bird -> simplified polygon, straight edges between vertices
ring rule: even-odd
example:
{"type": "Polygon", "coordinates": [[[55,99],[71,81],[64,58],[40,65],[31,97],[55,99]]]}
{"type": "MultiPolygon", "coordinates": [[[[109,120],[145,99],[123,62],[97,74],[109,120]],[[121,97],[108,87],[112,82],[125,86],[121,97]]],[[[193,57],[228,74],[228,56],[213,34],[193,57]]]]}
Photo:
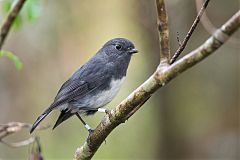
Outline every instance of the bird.
{"type": "Polygon", "coordinates": [[[127,71],[132,55],[138,52],[133,43],[129,40],[125,38],[115,38],[106,42],[100,50],[91,58],[84,64],[79,67],[72,75],[60,88],[52,103],[35,121],[30,129],[30,133],[32,133],[40,123],[43,120],[54,110],[60,110],[60,114],[53,128],[53,129],[60,125],[63,122],[73,116],[77,116],[84,126],[89,132],[93,131],[91,128],[82,118],[84,116],[92,115],[97,112],[102,112],[109,113],[110,109],[102,108],[114,99],[120,89],[126,76],[127,71]]]}

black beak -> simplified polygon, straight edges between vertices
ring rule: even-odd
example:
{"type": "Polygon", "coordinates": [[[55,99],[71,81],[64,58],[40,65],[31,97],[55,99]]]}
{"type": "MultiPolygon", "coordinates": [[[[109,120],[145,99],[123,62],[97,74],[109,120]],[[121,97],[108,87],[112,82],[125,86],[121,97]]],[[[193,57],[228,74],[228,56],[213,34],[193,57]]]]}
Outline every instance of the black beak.
{"type": "Polygon", "coordinates": [[[127,52],[130,54],[138,53],[138,50],[134,48],[130,50],[127,52]]]}

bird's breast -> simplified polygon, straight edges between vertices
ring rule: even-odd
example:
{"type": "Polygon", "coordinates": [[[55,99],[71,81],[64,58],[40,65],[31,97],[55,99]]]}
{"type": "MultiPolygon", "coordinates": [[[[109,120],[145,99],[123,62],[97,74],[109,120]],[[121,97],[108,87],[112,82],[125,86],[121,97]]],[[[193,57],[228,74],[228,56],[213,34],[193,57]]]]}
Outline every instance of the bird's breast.
{"type": "Polygon", "coordinates": [[[90,98],[87,100],[89,100],[87,104],[89,105],[89,107],[97,108],[102,107],[111,101],[112,101],[112,99],[116,96],[120,89],[124,81],[125,77],[124,77],[120,79],[112,79],[110,83],[109,87],[108,87],[104,90],[101,91],[90,98]]]}

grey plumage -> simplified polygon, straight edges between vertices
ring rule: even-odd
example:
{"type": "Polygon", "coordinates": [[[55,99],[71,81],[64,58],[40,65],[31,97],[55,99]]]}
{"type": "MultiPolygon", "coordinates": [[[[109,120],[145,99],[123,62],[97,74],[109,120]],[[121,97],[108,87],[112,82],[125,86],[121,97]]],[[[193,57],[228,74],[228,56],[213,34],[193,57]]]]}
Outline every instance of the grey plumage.
{"type": "Polygon", "coordinates": [[[87,115],[92,114],[96,112],[96,108],[102,107],[111,101],[118,91],[126,74],[127,70],[132,54],[138,52],[134,47],[133,43],[126,39],[122,38],[116,38],[109,41],[87,62],[83,65],[62,85],[55,98],[53,102],[47,110],[40,116],[38,118],[31,128],[30,133],[34,131],[34,130],[38,125],[52,110],[56,109],[60,109],[61,113],[54,127],[55,128],[64,121],[69,118],[76,113],[78,113],[81,115],[87,115]]]}

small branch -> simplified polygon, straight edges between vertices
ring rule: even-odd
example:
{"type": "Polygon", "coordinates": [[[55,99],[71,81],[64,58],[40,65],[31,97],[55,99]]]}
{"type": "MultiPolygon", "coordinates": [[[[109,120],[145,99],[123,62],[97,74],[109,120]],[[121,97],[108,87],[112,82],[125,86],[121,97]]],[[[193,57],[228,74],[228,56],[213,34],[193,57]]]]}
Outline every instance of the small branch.
{"type": "Polygon", "coordinates": [[[27,139],[22,141],[10,143],[11,142],[5,142],[7,141],[0,140],[0,142],[10,147],[15,148],[26,146],[31,144],[35,141],[35,137],[31,137],[27,139]]]}
{"type": "Polygon", "coordinates": [[[158,25],[159,40],[160,44],[160,61],[161,65],[163,63],[167,64],[169,63],[170,55],[169,35],[168,18],[168,17],[166,12],[164,0],[156,0],[157,9],[158,15],[158,21],[157,19],[158,25]]]}
{"type": "Polygon", "coordinates": [[[29,159],[32,160],[43,160],[44,159],[42,155],[42,151],[40,142],[39,137],[35,137],[35,139],[32,145],[31,152],[29,159]]]}
{"type": "Polygon", "coordinates": [[[179,32],[177,32],[177,39],[179,47],[182,45],[180,39],[179,32]]]}
{"type": "Polygon", "coordinates": [[[179,60],[172,65],[168,66],[163,69],[158,68],[152,76],[134,91],[114,109],[111,110],[111,114],[105,116],[100,123],[93,132],[84,143],[83,145],[78,148],[75,153],[75,160],[91,159],[94,155],[100,146],[111,132],[115,128],[120,124],[125,122],[127,116],[132,117],[130,116],[134,114],[133,111],[139,109],[147,100],[155,92],[161,87],[165,85],[181,73],[190,68],[194,65],[198,63],[214,52],[225,43],[228,39],[240,26],[240,10],[208,39],[202,45],[179,60]],[[226,33],[228,37],[224,36],[222,36],[226,33]]]}
{"type": "MultiPolygon", "coordinates": [[[[34,142],[36,138],[37,137],[31,137],[25,140],[18,142],[11,143],[13,142],[7,142],[3,140],[5,138],[11,135],[19,132],[23,130],[24,129],[30,129],[32,125],[30,124],[18,122],[10,122],[6,124],[0,124],[0,143],[1,143],[5,144],[11,147],[20,147],[28,145],[34,142]]],[[[42,126],[36,128],[39,130],[45,130],[49,128],[51,126],[49,125],[45,126],[42,126]]]]}
{"type": "Polygon", "coordinates": [[[194,21],[194,22],[191,27],[183,41],[182,44],[177,50],[173,56],[170,61],[170,64],[173,64],[185,48],[190,38],[197,26],[200,20],[200,19],[204,12],[210,0],[206,0],[202,6],[197,16],[194,21]]]}
{"type": "MultiPolygon", "coordinates": [[[[206,12],[207,11],[205,11],[202,16],[200,21],[202,25],[207,32],[212,35],[217,29],[211,21],[206,12]]],[[[239,47],[240,41],[240,39],[236,37],[231,37],[231,39],[229,39],[228,43],[231,43],[236,49],[236,47],[239,48],[240,46],[239,47]]],[[[204,3],[204,0],[195,0],[196,8],[197,12],[199,12],[203,3],[204,3]]]]}
{"type": "Polygon", "coordinates": [[[26,0],[18,0],[12,8],[8,15],[4,21],[1,27],[0,34],[0,50],[1,50],[5,40],[14,21],[16,17],[19,13],[26,0]]]}

